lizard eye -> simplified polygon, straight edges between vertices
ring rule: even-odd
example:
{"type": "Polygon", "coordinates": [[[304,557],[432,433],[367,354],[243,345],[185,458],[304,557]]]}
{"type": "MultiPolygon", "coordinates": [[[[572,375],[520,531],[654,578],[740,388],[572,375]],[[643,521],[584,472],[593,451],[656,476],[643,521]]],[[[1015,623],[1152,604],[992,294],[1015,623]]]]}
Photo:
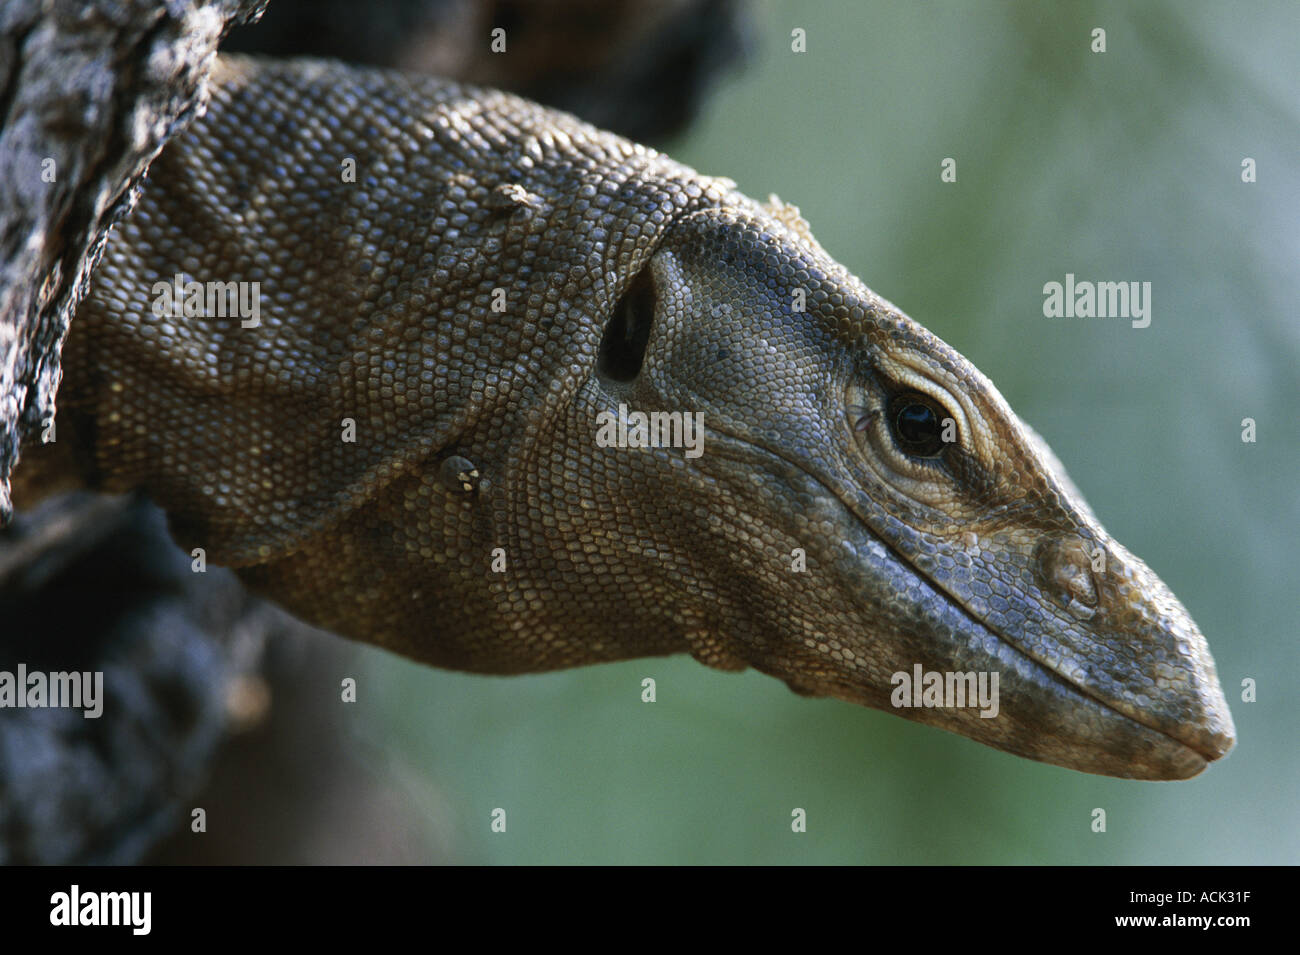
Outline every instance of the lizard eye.
{"type": "Polygon", "coordinates": [[[955,487],[976,494],[985,493],[987,475],[970,449],[963,449],[959,415],[948,409],[959,400],[936,384],[935,393],[876,374],[868,377],[865,385],[852,381],[846,392],[847,422],[861,462],[886,486],[911,502],[934,507],[951,505],[955,487]]]}
{"type": "Polygon", "coordinates": [[[915,457],[930,458],[938,456],[945,446],[944,435],[945,424],[951,421],[951,416],[931,398],[916,392],[907,392],[893,396],[889,401],[886,410],[886,417],[893,439],[900,450],[915,457]]]}

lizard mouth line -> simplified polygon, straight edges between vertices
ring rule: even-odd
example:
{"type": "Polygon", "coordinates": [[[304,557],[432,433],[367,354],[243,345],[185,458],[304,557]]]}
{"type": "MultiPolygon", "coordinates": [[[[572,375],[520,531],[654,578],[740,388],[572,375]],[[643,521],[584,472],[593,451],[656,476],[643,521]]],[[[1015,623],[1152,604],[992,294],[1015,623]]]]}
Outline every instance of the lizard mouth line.
{"type": "Polygon", "coordinates": [[[1206,751],[1122,711],[1084,686],[1079,685],[1027,651],[1005,634],[989,626],[972,613],[963,603],[923,573],[888,541],[878,536],[852,503],[847,501],[819,475],[806,469],[803,463],[785,455],[720,429],[714,424],[710,429],[713,453],[723,448],[732,453],[721,455],[749,464],[759,463],[754,459],[769,455],[797,468],[818,485],[831,498],[902,566],[906,568],[915,578],[962,615],[969,624],[990,635],[1056,682],[1122,720],[1157,734],[1179,748],[1195,755],[1206,763],[1218,760],[1225,752],[1206,751]]]}

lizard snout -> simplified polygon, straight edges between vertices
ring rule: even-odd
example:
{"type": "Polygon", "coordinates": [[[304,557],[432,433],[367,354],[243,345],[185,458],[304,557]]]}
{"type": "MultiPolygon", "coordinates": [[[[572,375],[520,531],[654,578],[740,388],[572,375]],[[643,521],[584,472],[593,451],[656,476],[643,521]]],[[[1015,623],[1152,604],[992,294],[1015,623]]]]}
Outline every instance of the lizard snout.
{"type": "Polygon", "coordinates": [[[1034,570],[1040,589],[1079,623],[1065,628],[1063,642],[1073,645],[1084,665],[1082,674],[1075,670],[1062,673],[1092,697],[1137,722],[1157,730],[1212,761],[1226,754],[1235,743],[1235,728],[1206,641],[1184,607],[1146,565],[1113,541],[1090,540],[1076,534],[1051,534],[1035,547],[1034,570]]]}

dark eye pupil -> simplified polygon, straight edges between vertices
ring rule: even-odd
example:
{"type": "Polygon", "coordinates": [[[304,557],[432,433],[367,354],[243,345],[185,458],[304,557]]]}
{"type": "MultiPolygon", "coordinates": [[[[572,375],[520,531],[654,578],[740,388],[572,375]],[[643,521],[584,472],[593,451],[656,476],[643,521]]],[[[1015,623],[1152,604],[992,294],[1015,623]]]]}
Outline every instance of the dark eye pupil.
{"type": "Polygon", "coordinates": [[[910,396],[899,396],[892,400],[889,419],[892,423],[895,438],[902,450],[917,456],[927,457],[936,455],[943,449],[942,430],[940,418],[933,407],[910,396]]]}
{"type": "Polygon", "coordinates": [[[899,411],[897,418],[898,431],[907,443],[921,444],[938,434],[938,419],[931,408],[919,404],[908,404],[899,411]]]}

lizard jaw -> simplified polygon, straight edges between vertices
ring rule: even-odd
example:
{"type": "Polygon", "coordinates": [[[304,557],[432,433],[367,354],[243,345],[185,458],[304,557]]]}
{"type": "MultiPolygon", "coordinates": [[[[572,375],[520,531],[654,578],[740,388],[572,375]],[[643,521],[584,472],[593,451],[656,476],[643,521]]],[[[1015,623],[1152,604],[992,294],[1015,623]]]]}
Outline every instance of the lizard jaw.
{"type": "MultiPolygon", "coordinates": [[[[935,625],[924,637],[939,646],[948,641],[947,660],[934,667],[959,672],[1000,672],[1004,724],[987,730],[979,724],[1000,724],[1000,719],[972,718],[973,710],[910,710],[905,715],[922,722],[958,732],[1003,750],[1080,771],[1133,779],[1174,780],[1193,777],[1230,750],[1236,741],[1229,714],[1226,731],[1208,740],[1197,725],[1180,738],[1116,708],[1086,685],[1073,680],[1022,650],[1016,643],[986,626],[956,601],[877,541],[865,563],[874,569],[883,551],[894,564],[888,573],[912,576],[909,597],[926,607],[935,625]]],[[[865,702],[860,689],[844,685],[834,696],[860,703],[865,702]]],[[[1211,712],[1229,713],[1219,697],[1220,708],[1210,703],[1211,712]]]]}
{"type": "MultiPolygon", "coordinates": [[[[878,541],[864,563],[874,568],[884,552],[893,565],[888,572],[902,577],[910,573],[909,599],[915,599],[934,623],[925,638],[940,647],[948,643],[947,660],[929,667],[961,672],[1001,672],[1002,707],[998,717],[986,720],[972,715],[974,710],[912,710],[906,714],[912,718],[958,732],[1006,751],[1085,772],[1136,779],[1171,780],[1194,777],[1229,750],[1235,741],[1228,716],[1228,730],[1218,748],[1205,747],[1204,736],[1193,728],[1182,740],[1119,710],[1090,690],[1026,653],[1015,642],[987,627],[956,601],[878,541]],[[1005,715],[1006,723],[986,730],[980,724],[1000,724],[1005,715]]],[[[833,694],[862,703],[860,693],[833,694]]]]}
{"type": "Polygon", "coordinates": [[[888,711],[963,735],[1001,750],[1083,772],[1133,779],[1174,780],[1195,777],[1236,742],[1231,717],[1214,677],[1201,682],[1214,690],[1195,701],[1202,716],[1182,739],[1119,710],[1091,688],[1026,652],[1011,638],[992,629],[886,543],[827,484],[786,456],[714,429],[709,457],[739,463],[746,474],[766,473],[765,488],[788,496],[781,506],[823,526],[828,522],[841,529],[837,548],[809,546],[809,564],[834,577],[834,591],[849,596],[856,611],[855,633],[791,606],[792,627],[821,628],[814,647],[802,647],[799,662],[739,651],[749,664],[781,679],[802,695],[829,696],[888,711]],[[983,719],[974,708],[897,708],[891,700],[890,676],[919,664],[929,671],[1000,673],[1001,706],[996,717],[983,719]],[[831,661],[823,649],[833,641],[852,647],[858,666],[831,661]],[[816,680],[789,679],[790,672],[817,674],[816,680]],[[1202,732],[1207,725],[1220,727],[1217,733],[1202,732]]]}

